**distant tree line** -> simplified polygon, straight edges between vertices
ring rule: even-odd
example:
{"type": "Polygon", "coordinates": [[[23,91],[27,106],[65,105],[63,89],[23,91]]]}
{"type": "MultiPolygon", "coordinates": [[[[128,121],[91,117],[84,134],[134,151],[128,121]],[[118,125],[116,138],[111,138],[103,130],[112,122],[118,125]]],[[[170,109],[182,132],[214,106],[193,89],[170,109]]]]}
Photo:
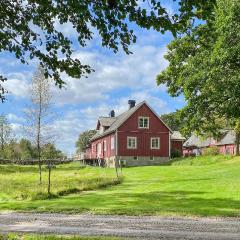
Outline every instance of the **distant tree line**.
{"type": "MultiPolygon", "coordinates": [[[[5,159],[23,160],[32,159],[37,159],[38,157],[38,151],[36,146],[32,145],[32,144],[29,140],[22,138],[22,139],[18,141],[14,139],[12,139],[7,143],[4,144],[0,151],[0,158],[5,159]]],[[[45,145],[44,145],[42,149],[42,159],[55,159],[67,157],[61,152],[63,151],[58,150],[53,143],[49,143],[45,145]]]]}

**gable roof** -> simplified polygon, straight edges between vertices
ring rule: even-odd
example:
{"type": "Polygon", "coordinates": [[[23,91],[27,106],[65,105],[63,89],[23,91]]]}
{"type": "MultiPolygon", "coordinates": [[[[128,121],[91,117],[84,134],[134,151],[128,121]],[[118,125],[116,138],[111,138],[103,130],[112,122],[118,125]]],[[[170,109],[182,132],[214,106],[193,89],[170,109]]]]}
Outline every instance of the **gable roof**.
{"type": "Polygon", "coordinates": [[[112,124],[116,119],[116,117],[99,117],[99,121],[102,126],[103,126],[109,127],[111,124],[112,126],[112,124]]]}
{"type": "MultiPolygon", "coordinates": [[[[192,134],[188,140],[183,144],[183,147],[200,147],[198,148],[206,147],[210,146],[213,141],[214,141],[212,137],[211,139],[210,137],[204,139],[194,134],[192,134]]],[[[221,140],[216,141],[216,143],[212,145],[218,145],[216,146],[231,144],[235,144],[235,142],[236,136],[234,130],[222,130],[222,135],[220,139],[221,140]]]]}
{"type": "Polygon", "coordinates": [[[178,131],[173,131],[173,133],[171,135],[171,140],[180,140],[178,141],[182,140],[182,141],[186,140],[186,138],[182,136],[180,132],[178,131]]]}
{"type": "Polygon", "coordinates": [[[197,135],[193,133],[190,137],[183,145],[183,147],[188,147],[192,146],[193,147],[197,147],[202,148],[200,147],[205,147],[209,146],[211,142],[211,138],[208,138],[204,139],[199,136],[197,136],[197,135]]]}
{"type": "Polygon", "coordinates": [[[234,130],[229,130],[227,131],[226,131],[222,138],[218,141],[216,145],[224,145],[231,144],[235,144],[236,139],[236,135],[234,130]]]}
{"type": "MultiPolygon", "coordinates": [[[[116,117],[114,117],[114,120],[108,129],[103,132],[102,133],[98,132],[91,138],[91,141],[97,139],[97,138],[105,136],[117,130],[128,118],[142,106],[145,104],[150,108],[150,109],[159,119],[169,130],[171,133],[172,131],[160,118],[155,112],[147,103],[148,102],[144,101],[142,102],[141,102],[135,106],[131,108],[123,113],[116,117]]],[[[109,118],[108,116],[107,118],[109,118]]]]}

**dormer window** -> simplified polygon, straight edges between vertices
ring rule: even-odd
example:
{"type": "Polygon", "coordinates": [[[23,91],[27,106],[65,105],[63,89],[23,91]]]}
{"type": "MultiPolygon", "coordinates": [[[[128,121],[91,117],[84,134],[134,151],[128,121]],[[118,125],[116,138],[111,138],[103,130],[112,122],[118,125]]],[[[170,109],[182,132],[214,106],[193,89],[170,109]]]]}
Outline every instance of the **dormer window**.
{"type": "Polygon", "coordinates": [[[141,128],[148,129],[149,127],[149,117],[145,117],[141,116],[142,117],[139,117],[138,127],[141,128]]]}

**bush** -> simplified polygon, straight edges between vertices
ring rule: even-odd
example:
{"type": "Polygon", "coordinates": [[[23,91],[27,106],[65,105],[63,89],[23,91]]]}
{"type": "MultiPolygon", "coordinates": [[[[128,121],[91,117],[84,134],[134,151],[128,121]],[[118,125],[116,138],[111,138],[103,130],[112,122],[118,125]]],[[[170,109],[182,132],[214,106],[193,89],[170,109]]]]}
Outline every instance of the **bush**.
{"type": "Polygon", "coordinates": [[[182,154],[180,150],[176,149],[171,149],[171,158],[178,158],[182,156],[182,154]]]}
{"type": "Polygon", "coordinates": [[[217,155],[220,153],[219,150],[220,149],[216,146],[213,146],[205,149],[203,149],[202,154],[202,155],[206,155],[204,156],[208,155],[212,156],[217,155]]]}

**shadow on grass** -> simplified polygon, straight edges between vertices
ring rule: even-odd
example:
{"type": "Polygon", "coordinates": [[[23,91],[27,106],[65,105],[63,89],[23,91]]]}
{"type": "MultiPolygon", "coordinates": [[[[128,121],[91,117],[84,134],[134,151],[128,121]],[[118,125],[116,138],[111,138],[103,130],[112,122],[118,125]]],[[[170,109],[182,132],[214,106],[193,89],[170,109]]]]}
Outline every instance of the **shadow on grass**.
{"type": "Polygon", "coordinates": [[[240,201],[229,198],[220,199],[222,198],[208,199],[199,196],[206,192],[190,191],[176,191],[168,192],[164,191],[144,193],[106,193],[106,191],[102,191],[101,193],[88,193],[78,196],[74,195],[66,198],[47,200],[43,201],[21,202],[14,202],[10,203],[6,202],[2,202],[0,205],[1,210],[9,209],[14,210],[32,210],[42,212],[46,211],[55,212],[73,212],[78,213],[88,211],[101,214],[115,214],[138,215],[158,215],[162,214],[169,215],[186,215],[209,216],[240,216],[240,201]]]}

